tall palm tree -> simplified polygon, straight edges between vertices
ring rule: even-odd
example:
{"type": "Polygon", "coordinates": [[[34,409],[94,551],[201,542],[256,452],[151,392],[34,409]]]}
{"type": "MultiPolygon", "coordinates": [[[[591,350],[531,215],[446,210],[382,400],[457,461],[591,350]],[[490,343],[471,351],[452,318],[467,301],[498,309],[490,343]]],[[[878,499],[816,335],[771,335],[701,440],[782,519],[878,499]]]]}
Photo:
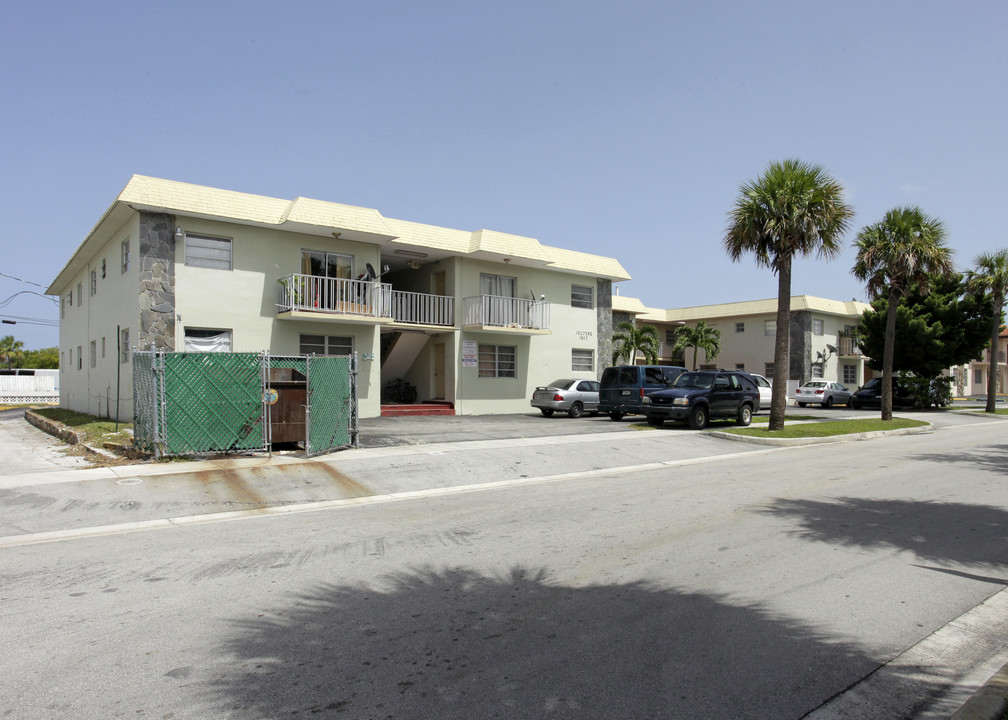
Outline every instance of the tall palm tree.
{"type": "Polygon", "coordinates": [[[12,369],[15,361],[23,358],[24,345],[22,341],[15,340],[14,336],[8,335],[0,339],[0,362],[6,363],[8,369],[12,369]]]}
{"type": "Polygon", "coordinates": [[[814,253],[828,260],[843,251],[842,238],[854,213],[852,208],[843,201],[843,187],[821,167],[791,159],[770,164],[762,176],[741,186],[740,194],[729,214],[729,223],[723,243],[725,250],[734,262],[750,251],[758,264],[769,268],[778,275],[778,300],[774,357],[775,366],[769,430],[783,429],[789,371],[790,302],[792,260],[795,255],[806,256],[814,253]]]}
{"type": "Polygon", "coordinates": [[[677,328],[675,335],[675,342],[674,349],[678,351],[692,348],[694,352],[692,369],[696,370],[698,350],[703,350],[708,361],[715,359],[720,352],[720,342],[721,334],[719,330],[706,324],[703,320],[697,322],[695,327],[684,326],[677,328]]]}
{"type": "Polygon", "coordinates": [[[974,260],[975,270],[968,273],[968,281],[973,288],[991,293],[991,298],[994,315],[991,332],[990,359],[988,374],[986,412],[995,413],[998,361],[997,349],[1004,307],[1008,293],[1008,249],[1003,249],[995,252],[979,254],[974,260]]]}
{"type": "Polygon", "coordinates": [[[617,331],[613,335],[614,348],[613,353],[613,364],[617,363],[620,357],[626,358],[629,364],[635,364],[637,352],[641,352],[644,356],[647,364],[657,364],[659,344],[657,327],[650,325],[645,325],[639,328],[635,327],[632,323],[624,321],[617,325],[617,331]]]}
{"type": "Polygon", "coordinates": [[[888,306],[883,354],[883,366],[881,418],[886,421],[892,419],[892,383],[896,322],[899,301],[911,284],[916,285],[926,293],[931,275],[953,272],[952,250],[945,245],[946,231],[942,222],[925,214],[916,206],[896,207],[887,212],[883,220],[863,228],[859,233],[855,244],[857,255],[853,273],[857,278],[867,283],[868,292],[873,298],[888,293],[888,306]]]}

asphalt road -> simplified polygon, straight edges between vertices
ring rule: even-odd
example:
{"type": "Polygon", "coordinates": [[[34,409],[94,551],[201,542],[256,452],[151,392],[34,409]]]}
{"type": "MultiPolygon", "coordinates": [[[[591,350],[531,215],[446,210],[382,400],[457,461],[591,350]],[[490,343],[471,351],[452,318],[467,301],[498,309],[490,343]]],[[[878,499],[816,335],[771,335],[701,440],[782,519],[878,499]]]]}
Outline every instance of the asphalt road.
{"type": "Polygon", "coordinates": [[[765,448],[674,428],[648,430],[597,422],[598,431],[557,435],[576,423],[538,423],[521,438],[475,437],[459,442],[391,443],[340,454],[328,463],[283,465],[251,470],[60,481],[63,476],[23,475],[0,490],[0,600],[3,604],[0,718],[92,717],[263,718],[297,715],[363,718],[942,718],[1004,649],[1003,590],[1008,583],[1008,427],[1003,420],[942,414],[933,434],[799,448],[765,448]],[[994,616],[984,624],[968,622],[985,609],[994,616]]]}

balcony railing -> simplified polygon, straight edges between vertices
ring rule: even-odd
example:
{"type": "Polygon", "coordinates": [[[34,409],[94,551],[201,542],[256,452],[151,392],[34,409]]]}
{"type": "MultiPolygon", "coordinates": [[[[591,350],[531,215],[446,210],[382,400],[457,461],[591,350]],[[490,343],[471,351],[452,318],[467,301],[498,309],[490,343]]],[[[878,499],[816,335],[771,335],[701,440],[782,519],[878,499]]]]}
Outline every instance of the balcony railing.
{"type": "Polygon", "coordinates": [[[371,281],[334,278],[297,274],[293,274],[281,279],[279,307],[281,312],[292,311],[306,311],[347,315],[356,315],[391,320],[402,323],[447,326],[453,326],[453,297],[392,290],[392,285],[371,281]]]}
{"type": "Polygon", "coordinates": [[[528,300],[510,297],[482,295],[464,298],[465,314],[464,325],[520,329],[549,330],[549,303],[544,301],[528,300]]]}
{"type": "Polygon", "coordinates": [[[858,347],[857,338],[849,336],[840,336],[838,339],[838,352],[839,356],[858,356],[863,354],[860,348],[858,347]]]}
{"type": "Polygon", "coordinates": [[[397,323],[448,326],[453,326],[454,322],[453,303],[454,297],[402,291],[392,291],[391,298],[391,316],[397,323]]]}

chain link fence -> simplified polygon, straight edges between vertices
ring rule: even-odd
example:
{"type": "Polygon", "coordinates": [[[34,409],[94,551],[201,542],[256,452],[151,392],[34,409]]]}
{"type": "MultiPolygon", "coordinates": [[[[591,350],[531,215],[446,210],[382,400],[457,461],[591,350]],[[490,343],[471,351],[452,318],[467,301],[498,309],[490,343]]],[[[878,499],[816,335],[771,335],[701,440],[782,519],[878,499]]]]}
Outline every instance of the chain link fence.
{"type": "MultiPolygon", "coordinates": [[[[353,357],[307,356],[272,356],[267,353],[178,353],[153,350],[133,353],[134,403],[134,432],[136,446],[157,456],[202,455],[270,451],[273,422],[287,422],[292,415],[303,416],[303,437],[299,437],[307,457],[358,444],[356,365],[353,357]],[[281,396],[272,386],[277,369],[288,369],[305,378],[305,402],[296,395],[295,406],[274,414],[274,405],[281,396]]],[[[300,435],[302,422],[293,423],[300,435]]]]}

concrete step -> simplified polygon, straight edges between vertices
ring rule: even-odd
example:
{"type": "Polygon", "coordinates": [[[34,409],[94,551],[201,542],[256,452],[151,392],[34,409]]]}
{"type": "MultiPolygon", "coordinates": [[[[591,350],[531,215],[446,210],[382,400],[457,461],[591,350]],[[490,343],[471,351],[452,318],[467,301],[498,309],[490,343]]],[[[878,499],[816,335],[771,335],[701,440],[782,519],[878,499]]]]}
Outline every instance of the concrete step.
{"type": "Polygon", "coordinates": [[[381,404],[381,417],[418,416],[445,415],[452,416],[456,414],[453,403],[447,402],[421,402],[423,403],[403,404],[381,404]]]}

